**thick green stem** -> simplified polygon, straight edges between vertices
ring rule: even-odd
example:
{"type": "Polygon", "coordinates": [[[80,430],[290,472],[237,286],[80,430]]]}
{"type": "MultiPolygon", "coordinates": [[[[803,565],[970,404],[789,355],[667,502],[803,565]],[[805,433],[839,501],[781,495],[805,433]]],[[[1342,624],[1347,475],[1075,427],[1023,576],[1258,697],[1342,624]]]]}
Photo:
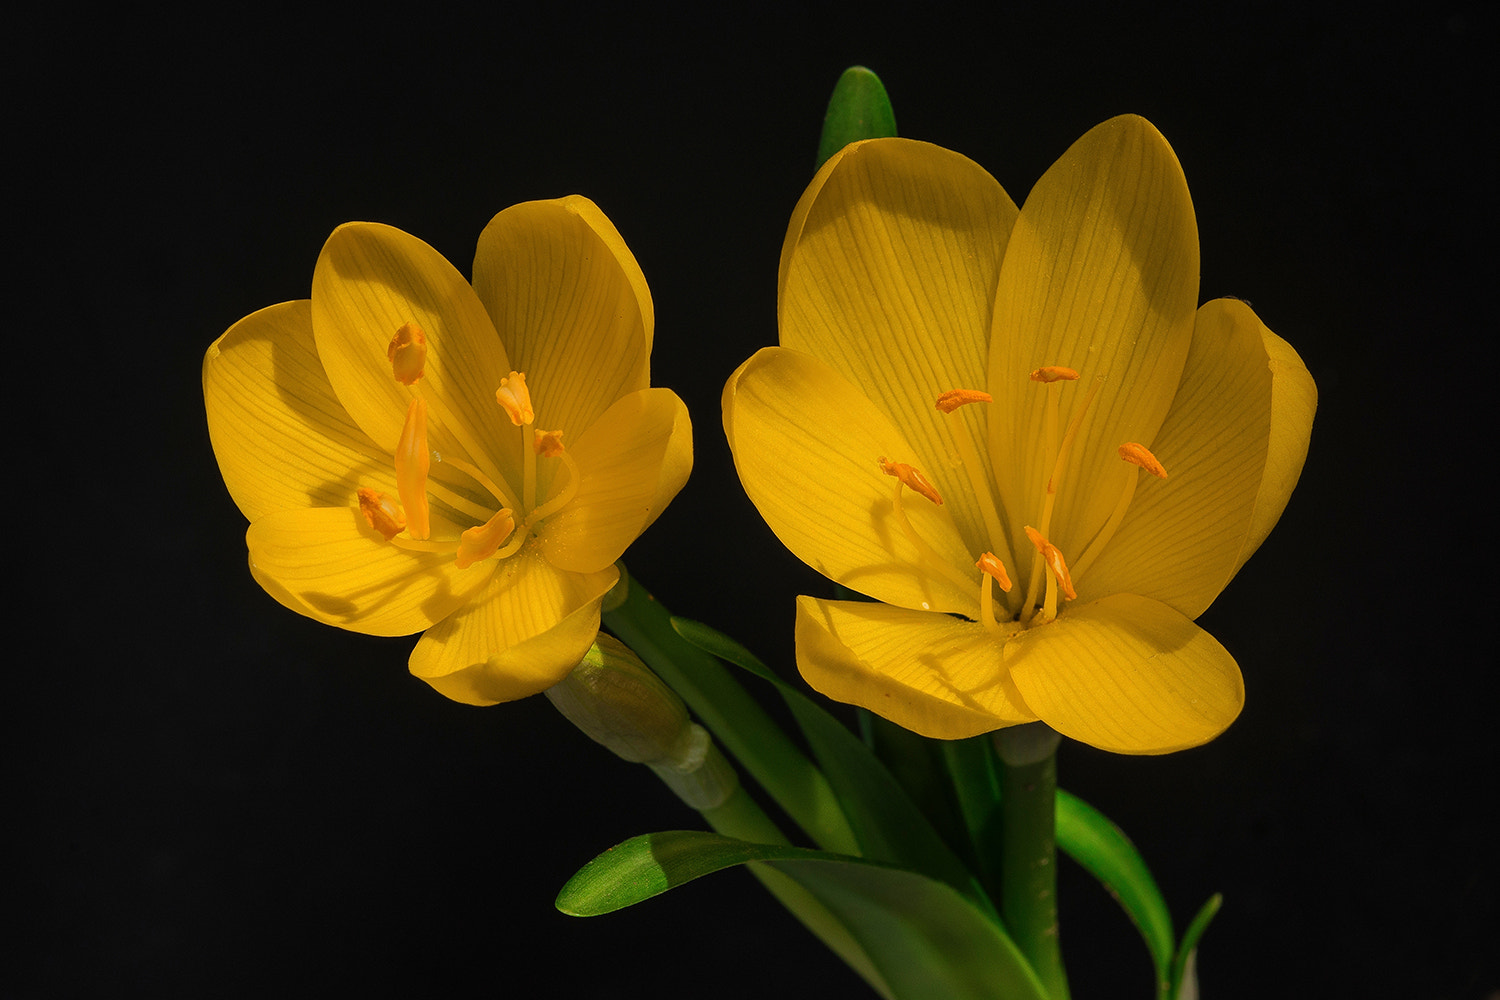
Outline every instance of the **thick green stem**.
{"type": "Polygon", "coordinates": [[[605,601],[604,625],[649,665],[684,701],[723,746],[823,850],[858,855],[858,842],[826,778],[717,659],[687,642],[671,626],[669,612],[620,566],[621,580],[605,601]]]}
{"type": "Polygon", "coordinates": [[[1061,737],[1041,722],[999,730],[994,739],[1001,764],[999,771],[1001,798],[1001,918],[1010,935],[1033,968],[1052,1000],[1066,1000],[1069,994],[1059,945],[1056,894],[1056,841],[1055,837],[1056,749],[1061,737]]]}

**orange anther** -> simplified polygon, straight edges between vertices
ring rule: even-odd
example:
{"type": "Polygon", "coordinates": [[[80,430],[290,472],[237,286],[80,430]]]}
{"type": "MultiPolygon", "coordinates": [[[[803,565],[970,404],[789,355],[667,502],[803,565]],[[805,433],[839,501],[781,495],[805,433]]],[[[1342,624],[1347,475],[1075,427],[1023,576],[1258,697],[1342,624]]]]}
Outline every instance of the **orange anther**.
{"type": "Polygon", "coordinates": [[[430,533],[429,509],[426,493],[426,485],[430,464],[430,453],[427,446],[426,427],[426,401],[418,396],[411,401],[405,423],[395,451],[395,466],[398,490],[402,506],[406,513],[409,533],[413,539],[426,540],[430,533]]]}
{"type": "Polygon", "coordinates": [[[472,527],[462,532],[455,560],[457,568],[464,570],[476,562],[494,555],[505,540],[512,532],[515,524],[512,510],[503,507],[483,525],[472,527]]]}
{"type": "Polygon", "coordinates": [[[1168,478],[1167,472],[1153,454],[1141,444],[1133,442],[1127,442],[1119,446],[1118,452],[1121,459],[1138,466],[1155,476],[1164,479],[1168,478]]]}
{"type": "Polygon", "coordinates": [[[388,347],[388,358],[391,362],[394,379],[405,385],[411,385],[423,376],[427,351],[426,335],[417,324],[409,322],[401,327],[392,338],[388,347]]]}
{"type": "Polygon", "coordinates": [[[881,471],[896,478],[905,486],[936,504],[940,505],[944,502],[933,485],[921,472],[909,464],[897,462],[889,462],[883,455],[879,460],[881,471]]]}
{"type": "Polygon", "coordinates": [[[563,439],[563,431],[559,430],[552,431],[536,430],[534,436],[534,448],[536,453],[542,457],[553,458],[557,457],[564,452],[563,439]]]}
{"type": "Polygon", "coordinates": [[[936,399],[936,408],[945,413],[951,413],[963,405],[979,402],[993,402],[992,396],[984,391],[965,389],[956,389],[944,392],[936,399]]]}
{"type": "Polygon", "coordinates": [[[1029,378],[1033,381],[1048,383],[1065,380],[1076,380],[1080,377],[1078,372],[1070,368],[1059,366],[1043,366],[1031,372],[1029,378]]]}
{"type": "Polygon", "coordinates": [[[993,553],[984,552],[976,562],[976,567],[993,578],[999,585],[1002,591],[1009,592],[1012,588],[1012,583],[1007,574],[1002,563],[993,553]]]}
{"type": "Polygon", "coordinates": [[[361,512],[370,527],[383,535],[388,541],[405,529],[406,521],[398,504],[388,495],[367,487],[361,487],[356,491],[361,512]]]}
{"type": "Polygon", "coordinates": [[[509,375],[501,380],[501,384],[495,394],[497,403],[504,409],[514,425],[521,426],[532,423],[535,418],[531,398],[525,382],[524,373],[513,371],[509,375]]]}
{"type": "Polygon", "coordinates": [[[1064,595],[1069,599],[1076,599],[1076,593],[1073,587],[1066,563],[1060,551],[1031,526],[1023,526],[1026,534],[1048,565],[1064,595]]]}

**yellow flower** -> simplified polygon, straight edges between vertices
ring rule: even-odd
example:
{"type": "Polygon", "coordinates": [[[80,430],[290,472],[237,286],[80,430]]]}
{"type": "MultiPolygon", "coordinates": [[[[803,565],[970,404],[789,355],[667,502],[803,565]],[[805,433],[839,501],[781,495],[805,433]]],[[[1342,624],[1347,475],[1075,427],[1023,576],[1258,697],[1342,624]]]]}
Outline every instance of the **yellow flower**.
{"type": "Polygon", "coordinates": [[[1299,357],[1240,300],[1218,299],[1196,308],[1199,268],[1196,222],[1181,166],[1160,133],[1138,116],[1104,122],[1079,140],[1038,182],[1020,211],[991,176],[960,154],[915,141],[879,138],[848,147],[825,164],[796,208],[784,246],[779,277],[780,346],[761,350],[732,375],[724,392],[724,426],[745,490],[784,545],[822,574],[883,604],[798,598],[797,647],[800,671],[814,688],[928,736],[958,739],[1038,719],[1073,738],[1119,753],[1162,753],[1207,742],[1231,723],[1244,703],[1242,678],[1232,655],[1194,623],[1277,522],[1301,471],[1315,405],[1315,387],[1299,357]]]}
{"type": "Polygon", "coordinates": [[[517,205],[495,216],[478,240],[473,286],[424,242],[388,226],[353,222],[334,231],[316,262],[311,299],[270,306],[239,321],[211,346],[204,361],[204,391],[211,440],[230,494],[251,522],[247,537],[252,575],[275,599],[304,616],[362,633],[389,636],[424,632],[410,658],[410,670],[447,696],[471,704],[490,704],[541,692],[565,676],[587,652],[597,633],[602,597],[618,579],[613,563],[683,486],[692,464],[690,421],[681,400],[668,389],[648,387],[654,309],[643,274],[616,229],[591,201],[577,197],[517,205]]]}

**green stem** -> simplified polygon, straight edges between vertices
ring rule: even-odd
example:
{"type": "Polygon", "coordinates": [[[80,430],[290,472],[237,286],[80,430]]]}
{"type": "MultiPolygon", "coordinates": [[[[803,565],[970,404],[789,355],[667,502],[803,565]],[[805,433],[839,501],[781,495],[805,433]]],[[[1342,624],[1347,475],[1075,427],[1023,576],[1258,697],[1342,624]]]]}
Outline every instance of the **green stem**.
{"type": "Polygon", "coordinates": [[[634,650],[684,701],[716,739],[823,850],[858,855],[858,843],[839,802],[821,771],[813,764],[717,659],[687,642],[671,627],[669,611],[619,565],[622,579],[606,600],[603,621],[608,630],[634,650]]]}
{"type": "Polygon", "coordinates": [[[1056,897],[1056,841],[1055,837],[1056,751],[1060,738],[1056,732],[1039,722],[997,731],[994,738],[1000,761],[999,775],[1001,798],[1001,918],[1013,940],[1032,966],[1052,1000],[1067,1000],[1068,990],[1059,944],[1056,897]]]}

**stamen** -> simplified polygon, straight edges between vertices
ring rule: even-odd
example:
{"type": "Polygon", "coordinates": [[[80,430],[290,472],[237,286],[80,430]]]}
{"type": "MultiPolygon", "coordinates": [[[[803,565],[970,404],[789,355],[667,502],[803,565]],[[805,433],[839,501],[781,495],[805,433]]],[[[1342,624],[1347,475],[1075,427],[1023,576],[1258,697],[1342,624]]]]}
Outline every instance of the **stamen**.
{"type": "Polygon", "coordinates": [[[466,569],[476,562],[496,554],[501,544],[512,532],[515,526],[513,512],[509,509],[500,509],[483,525],[472,527],[462,532],[455,560],[457,568],[466,569]]]}
{"type": "Polygon", "coordinates": [[[393,377],[400,383],[410,386],[424,375],[427,346],[425,334],[417,324],[408,322],[397,331],[388,347],[388,358],[392,364],[393,377]]]}
{"type": "MultiPolygon", "coordinates": [[[[985,465],[966,426],[956,426],[952,428],[954,442],[983,519],[990,544],[1005,544],[1006,539],[997,510],[985,465]]],[[[938,397],[936,405],[939,410],[951,414],[964,405],[977,402],[993,402],[990,394],[974,390],[959,389],[946,391],[938,397]]]]}
{"type": "Polygon", "coordinates": [[[995,618],[993,586],[997,581],[1007,593],[1011,588],[1011,583],[1001,563],[993,553],[985,552],[975,564],[981,570],[980,607],[980,621],[987,631],[999,632],[999,625],[995,618]]]}
{"type": "Polygon", "coordinates": [[[411,401],[405,423],[395,451],[395,466],[399,497],[407,516],[408,532],[413,539],[426,540],[430,533],[429,507],[426,492],[426,482],[430,465],[430,454],[427,447],[426,430],[427,407],[424,398],[418,397],[411,401]]]}
{"type": "MultiPolygon", "coordinates": [[[[1127,475],[1115,507],[1102,529],[1097,533],[1075,564],[1074,577],[1080,578],[1114,535],[1123,519],[1132,500],[1139,481],[1139,475],[1133,472],[1127,475]]],[[[1136,442],[1127,442],[1119,446],[1118,452],[1121,459],[1146,471],[1164,480],[1168,478],[1166,470],[1149,450],[1136,442]]]]}
{"type": "Polygon", "coordinates": [[[1050,621],[1056,617],[1057,609],[1057,590],[1059,586],[1067,599],[1076,599],[1076,595],[1066,563],[1060,551],[1036,530],[1030,526],[1024,526],[1024,530],[1050,571],[1045,604],[1042,613],[1045,621],[1050,621]]]}
{"type": "Polygon", "coordinates": [[[957,389],[947,391],[938,396],[936,403],[936,408],[945,413],[952,413],[960,407],[972,403],[983,402],[987,403],[993,401],[993,397],[989,394],[978,390],[957,389]]]}
{"type": "Polygon", "coordinates": [[[933,485],[921,472],[909,464],[897,462],[890,462],[882,455],[878,460],[882,472],[896,478],[905,486],[922,495],[935,504],[942,505],[943,501],[933,485]]]}
{"type": "Polygon", "coordinates": [[[548,458],[554,458],[563,454],[563,431],[559,430],[552,431],[536,430],[534,434],[534,450],[537,455],[548,458]]]}
{"type": "Polygon", "coordinates": [[[900,529],[916,549],[920,560],[962,588],[972,587],[972,579],[967,577],[954,565],[938,556],[916,532],[905,513],[902,494],[904,486],[921,493],[934,503],[941,504],[941,500],[931,485],[919,471],[904,463],[891,463],[883,456],[878,460],[881,470],[896,479],[892,502],[894,516],[900,529]]]}
{"type": "Polygon", "coordinates": [[[1076,380],[1080,377],[1078,372],[1065,366],[1043,366],[1031,372],[1029,378],[1033,381],[1047,383],[1076,380]]]}
{"type": "Polygon", "coordinates": [[[1133,442],[1127,442],[1119,446],[1118,452],[1121,459],[1138,466],[1155,476],[1162,479],[1168,478],[1167,472],[1153,454],[1143,445],[1133,442]]]}
{"type": "Polygon", "coordinates": [[[396,502],[386,494],[367,487],[361,487],[356,491],[361,512],[371,528],[381,533],[388,542],[405,528],[406,520],[396,502]]]}
{"type": "Polygon", "coordinates": [[[512,371],[507,378],[502,378],[500,387],[496,391],[496,402],[504,408],[512,423],[517,427],[534,422],[534,412],[529,391],[526,386],[524,373],[512,371]]]}
{"type": "Polygon", "coordinates": [[[976,563],[976,567],[988,576],[993,578],[999,585],[1003,591],[1008,592],[1012,589],[1012,583],[999,559],[992,552],[984,552],[976,563]]]}

